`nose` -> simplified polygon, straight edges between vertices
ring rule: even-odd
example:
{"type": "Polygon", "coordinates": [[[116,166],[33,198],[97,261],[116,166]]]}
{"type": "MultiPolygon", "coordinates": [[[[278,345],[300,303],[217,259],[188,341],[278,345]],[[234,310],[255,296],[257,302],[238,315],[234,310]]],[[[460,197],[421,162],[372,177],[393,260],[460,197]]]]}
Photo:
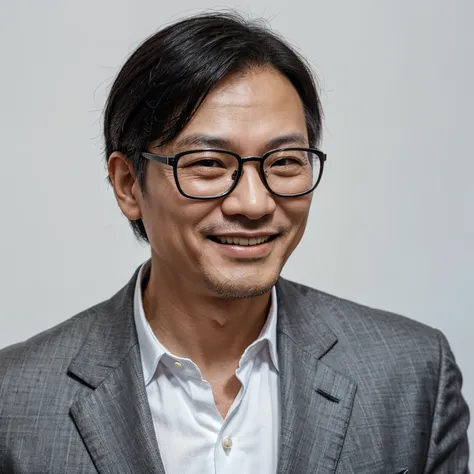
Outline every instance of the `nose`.
{"type": "Polygon", "coordinates": [[[249,162],[244,165],[242,174],[236,187],[229,196],[224,199],[221,206],[223,213],[229,215],[243,215],[252,220],[257,220],[274,212],[276,208],[276,204],[273,196],[265,187],[261,179],[257,162],[249,162]]]}

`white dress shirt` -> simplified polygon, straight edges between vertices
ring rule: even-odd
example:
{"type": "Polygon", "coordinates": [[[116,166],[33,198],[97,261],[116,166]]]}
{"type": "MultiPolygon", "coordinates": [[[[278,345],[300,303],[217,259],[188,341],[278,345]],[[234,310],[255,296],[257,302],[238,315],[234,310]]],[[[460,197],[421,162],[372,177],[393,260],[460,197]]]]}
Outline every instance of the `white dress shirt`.
{"type": "Polygon", "coordinates": [[[169,352],[157,339],[144,315],[141,285],[146,263],[140,270],[137,281],[134,300],[134,313],[146,389],[161,457],[167,474],[275,474],[277,468],[280,421],[279,379],[276,337],[277,304],[276,289],[272,289],[271,309],[260,335],[245,351],[240,360],[239,366],[235,373],[242,386],[225,419],[220,414],[215,404],[211,386],[203,377],[197,365],[190,359],[178,357],[169,352]]]}

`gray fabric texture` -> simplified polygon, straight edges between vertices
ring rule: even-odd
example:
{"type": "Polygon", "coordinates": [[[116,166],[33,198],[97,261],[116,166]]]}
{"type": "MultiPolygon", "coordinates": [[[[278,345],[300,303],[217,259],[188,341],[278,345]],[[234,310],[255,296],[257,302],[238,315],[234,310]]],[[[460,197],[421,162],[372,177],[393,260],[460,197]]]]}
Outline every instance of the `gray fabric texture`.
{"type": "MultiPolygon", "coordinates": [[[[437,330],[400,316],[362,306],[280,278],[278,285],[278,347],[281,381],[281,434],[278,474],[425,473],[468,474],[469,447],[466,434],[469,421],[469,410],[461,394],[462,378],[446,338],[437,330]]],[[[0,350],[0,473],[39,473],[164,474],[146,395],[133,316],[133,295],[137,271],[127,286],[110,299],[77,315],[61,324],[26,341],[0,350]]]]}

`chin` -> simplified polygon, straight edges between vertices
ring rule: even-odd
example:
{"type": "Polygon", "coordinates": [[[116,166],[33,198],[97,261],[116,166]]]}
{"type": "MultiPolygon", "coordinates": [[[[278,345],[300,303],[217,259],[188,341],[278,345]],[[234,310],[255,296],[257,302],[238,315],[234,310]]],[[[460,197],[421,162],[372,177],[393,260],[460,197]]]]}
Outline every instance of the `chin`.
{"type": "Polygon", "coordinates": [[[246,277],[225,279],[223,278],[204,278],[204,282],[208,290],[221,297],[226,298],[251,298],[260,296],[269,292],[278,280],[279,274],[264,278],[260,275],[256,278],[246,277]]]}

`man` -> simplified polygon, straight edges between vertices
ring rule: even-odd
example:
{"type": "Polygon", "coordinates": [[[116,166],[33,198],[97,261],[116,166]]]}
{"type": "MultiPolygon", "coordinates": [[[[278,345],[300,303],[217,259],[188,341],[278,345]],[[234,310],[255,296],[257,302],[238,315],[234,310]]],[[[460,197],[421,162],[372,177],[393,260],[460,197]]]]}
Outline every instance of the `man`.
{"type": "Polygon", "coordinates": [[[128,284],[112,298],[31,339],[0,351],[0,472],[11,473],[345,473],[468,473],[468,409],[461,393],[461,376],[447,341],[439,331],[408,319],[355,304],[280,278],[281,269],[303,236],[313,195],[323,173],[326,155],[317,148],[321,133],[321,110],[314,82],[304,61],[272,32],[231,15],[213,14],[187,18],[155,34],[134,52],[115,79],[106,107],[104,128],[108,172],[119,205],[139,238],[150,241],[151,259],[138,269],[128,284]]]}

